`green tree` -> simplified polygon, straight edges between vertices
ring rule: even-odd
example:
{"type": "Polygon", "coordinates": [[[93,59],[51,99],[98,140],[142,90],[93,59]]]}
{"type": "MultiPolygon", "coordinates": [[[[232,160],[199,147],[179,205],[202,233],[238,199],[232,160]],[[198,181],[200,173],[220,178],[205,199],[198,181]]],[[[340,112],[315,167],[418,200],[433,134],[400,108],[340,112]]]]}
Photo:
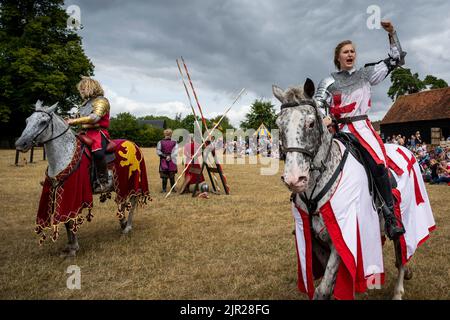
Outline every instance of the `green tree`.
{"type": "MultiPolygon", "coordinates": [[[[191,133],[195,132],[194,131],[194,127],[196,127],[195,121],[195,117],[193,114],[189,114],[181,120],[181,127],[187,130],[191,133]]],[[[202,131],[205,132],[205,128],[203,128],[202,122],[201,118],[197,116],[197,119],[199,123],[202,127],[202,131]]]]}
{"type": "Polygon", "coordinates": [[[83,51],[80,36],[73,31],[67,28],[68,16],[63,8],[64,0],[0,0],[0,124],[2,136],[13,137],[19,135],[25,124],[24,120],[32,111],[35,102],[40,99],[48,106],[58,101],[60,110],[67,111],[76,103],[81,103],[76,87],[77,83],[83,75],[92,75],[94,67],[83,51]]]}
{"type": "Polygon", "coordinates": [[[112,139],[128,139],[134,141],[138,140],[140,127],[138,122],[135,116],[128,112],[124,112],[118,114],[110,119],[110,123],[109,132],[112,139]]]}
{"type": "Polygon", "coordinates": [[[446,81],[442,79],[439,79],[434,76],[430,75],[427,75],[423,81],[424,85],[429,89],[433,89],[444,88],[448,87],[448,85],[446,81]]]}
{"type": "Polygon", "coordinates": [[[388,95],[394,102],[399,96],[419,92],[424,89],[425,87],[423,83],[419,78],[418,73],[412,74],[411,70],[406,68],[396,68],[391,74],[391,80],[392,84],[388,91],[388,95]]]}
{"type": "Polygon", "coordinates": [[[159,140],[163,139],[163,129],[157,128],[147,125],[142,125],[144,126],[140,127],[137,133],[137,137],[135,141],[139,146],[146,147],[151,147],[156,145],[159,140]]]}
{"type": "MultiPolygon", "coordinates": [[[[126,139],[130,140],[134,142],[139,146],[144,147],[148,147],[155,146],[157,142],[163,138],[163,129],[157,128],[147,125],[143,124],[139,124],[138,120],[135,116],[128,112],[124,112],[116,115],[116,116],[111,118],[110,123],[109,132],[112,139],[126,139]]],[[[154,120],[152,119],[146,119],[149,120],[154,120]]],[[[147,116],[146,118],[152,116],[147,116]]]]}
{"type": "Polygon", "coordinates": [[[399,68],[394,70],[391,74],[391,80],[392,84],[388,91],[388,96],[394,101],[401,95],[416,93],[421,91],[425,89],[434,89],[448,87],[448,85],[443,79],[439,79],[431,75],[427,75],[424,80],[420,80],[418,73],[412,74],[411,70],[406,68],[399,68]]]}
{"type": "MultiPolygon", "coordinates": [[[[220,123],[219,128],[221,128],[223,131],[225,133],[227,129],[235,129],[230,123],[229,117],[225,116],[220,123]]],[[[217,124],[222,116],[223,115],[220,115],[210,119],[211,124],[211,128],[215,126],[215,124],[217,124]]]]}
{"type": "Polygon", "coordinates": [[[263,122],[266,127],[270,130],[277,127],[275,122],[277,117],[275,112],[274,105],[269,101],[255,100],[251,106],[250,112],[245,115],[245,120],[241,122],[241,128],[246,129],[257,129],[263,122]]]}

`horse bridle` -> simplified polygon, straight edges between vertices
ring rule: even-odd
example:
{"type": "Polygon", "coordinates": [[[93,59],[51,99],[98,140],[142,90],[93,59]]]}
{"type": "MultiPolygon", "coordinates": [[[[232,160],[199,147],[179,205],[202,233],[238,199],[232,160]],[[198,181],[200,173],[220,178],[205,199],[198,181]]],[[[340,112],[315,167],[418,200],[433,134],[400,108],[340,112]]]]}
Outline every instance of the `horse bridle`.
{"type": "Polygon", "coordinates": [[[321,173],[326,169],[325,162],[327,162],[330,154],[332,142],[330,144],[324,161],[321,161],[321,165],[318,167],[314,165],[314,161],[318,153],[320,146],[322,142],[323,133],[323,129],[319,112],[317,105],[313,99],[303,99],[297,102],[296,102],[283,103],[280,108],[283,110],[287,108],[300,107],[298,106],[308,105],[313,107],[315,112],[315,117],[321,139],[321,143],[317,143],[313,152],[305,148],[297,147],[284,147],[283,140],[281,147],[283,152],[295,152],[303,154],[309,157],[310,161],[310,170],[317,170],[321,173]]]}
{"type": "Polygon", "coordinates": [[[50,125],[51,123],[51,138],[41,142],[39,143],[43,144],[47,143],[60,137],[68,131],[70,127],[70,125],[67,125],[67,128],[59,134],[57,136],[53,137],[54,130],[53,121],[53,115],[50,113],[43,110],[38,110],[34,112],[39,112],[47,114],[50,118],[49,122],[47,124],[32,140],[32,144],[33,146],[37,146],[38,142],[37,144],[36,140],[42,133],[46,131],[46,130],[50,125]]]}
{"type": "MultiPolygon", "coordinates": [[[[310,169],[320,171],[315,181],[314,186],[309,197],[307,197],[306,193],[299,194],[300,199],[305,203],[310,214],[310,219],[312,219],[312,215],[316,214],[316,210],[319,202],[330,189],[338,177],[344,166],[349,152],[349,148],[346,149],[338,166],[325,186],[319,191],[315,197],[313,197],[318,183],[327,167],[325,164],[327,163],[331,153],[331,149],[333,142],[333,135],[332,137],[324,160],[321,161],[320,167],[314,167],[314,160],[317,155],[320,146],[322,142],[323,133],[323,129],[317,105],[314,100],[309,99],[305,99],[298,102],[286,103],[281,106],[281,110],[286,108],[297,107],[303,105],[309,105],[314,108],[316,120],[321,138],[321,143],[319,143],[313,152],[309,151],[304,148],[292,147],[282,148],[286,152],[296,152],[304,154],[310,157],[310,169]]],[[[294,192],[291,196],[291,201],[295,198],[294,192]]]]}

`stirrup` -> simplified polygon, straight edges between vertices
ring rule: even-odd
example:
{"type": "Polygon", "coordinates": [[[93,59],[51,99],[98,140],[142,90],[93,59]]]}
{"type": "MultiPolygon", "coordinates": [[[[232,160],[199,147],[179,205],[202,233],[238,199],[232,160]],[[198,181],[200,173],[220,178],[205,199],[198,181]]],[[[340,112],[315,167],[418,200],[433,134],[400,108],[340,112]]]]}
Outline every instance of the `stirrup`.
{"type": "Polygon", "coordinates": [[[385,218],[385,232],[386,234],[390,240],[394,240],[396,239],[405,233],[405,230],[403,225],[395,216],[391,216],[387,218],[385,218]]]}

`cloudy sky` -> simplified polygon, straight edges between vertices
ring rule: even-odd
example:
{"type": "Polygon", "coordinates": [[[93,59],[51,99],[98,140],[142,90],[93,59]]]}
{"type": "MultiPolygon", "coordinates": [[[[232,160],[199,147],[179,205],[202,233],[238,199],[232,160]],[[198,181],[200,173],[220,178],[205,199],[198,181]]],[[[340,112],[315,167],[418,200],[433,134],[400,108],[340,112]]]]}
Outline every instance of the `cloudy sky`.
{"type": "MultiPolygon", "coordinates": [[[[80,8],[82,29],[77,32],[82,36],[85,52],[95,65],[95,77],[102,83],[111,102],[113,114],[128,111],[138,116],[153,114],[174,117],[176,113],[190,114],[188,100],[181,82],[175,59],[183,55],[187,64],[204,113],[208,117],[220,114],[228,107],[242,88],[246,88],[246,93],[230,111],[229,116],[234,126],[239,124],[255,98],[271,99],[278,110],[280,104],[272,97],[271,86],[276,84],[284,88],[303,83],[308,76],[316,83],[333,71],[333,53],[335,45],[342,40],[351,39],[356,44],[359,66],[386,58],[389,47],[387,33],[382,29],[369,29],[367,23],[373,13],[368,11],[369,6],[376,5],[380,8],[381,18],[391,20],[396,28],[404,50],[408,52],[405,65],[422,77],[430,73],[450,83],[450,1],[324,1],[240,0],[218,1],[196,0],[170,1],[68,0],[64,6],[76,5],[80,8]]],[[[383,83],[373,88],[371,120],[380,120],[392,103],[386,93],[390,85],[388,77],[383,83]]]]}

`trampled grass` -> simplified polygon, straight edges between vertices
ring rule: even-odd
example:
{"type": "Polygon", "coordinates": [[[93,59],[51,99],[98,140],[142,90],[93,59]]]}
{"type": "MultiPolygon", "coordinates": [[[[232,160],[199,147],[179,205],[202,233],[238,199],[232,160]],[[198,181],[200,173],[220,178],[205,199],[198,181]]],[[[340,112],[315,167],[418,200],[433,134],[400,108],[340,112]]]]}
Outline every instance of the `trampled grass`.
{"type": "MultiPolygon", "coordinates": [[[[186,195],[175,194],[166,199],[161,192],[157,158],[154,149],[144,149],[144,153],[153,201],[135,215],[133,232],[126,236],[121,236],[114,202],[99,203],[97,197],[94,204],[94,221],[82,225],[78,234],[81,248],[76,258],[64,259],[58,256],[66,242],[64,228],[56,244],[48,240],[40,248],[34,230],[35,217],[41,189],[39,181],[43,179],[46,165],[39,150],[34,153],[38,162],[20,167],[13,166],[15,150],[0,150],[0,299],[306,299],[296,288],[297,268],[293,229],[293,219],[290,211],[289,192],[280,182],[281,169],[276,175],[260,175],[261,164],[236,165],[228,164],[223,166],[231,188],[231,195],[211,195],[210,199],[199,199],[186,195]],[[70,290],[66,287],[67,267],[75,264],[81,268],[81,290],[70,290]]],[[[411,262],[414,273],[413,279],[405,282],[405,299],[450,299],[450,215],[449,204],[450,188],[445,186],[427,185],[437,226],[431,237],[416,253],[411,262]]],[[[388,242],[385,247],[386,283],[380,290],[371,290],[366,294],[358,295],[357,299],[391,299],[396,273],[392,244],[388,242]]]]}

